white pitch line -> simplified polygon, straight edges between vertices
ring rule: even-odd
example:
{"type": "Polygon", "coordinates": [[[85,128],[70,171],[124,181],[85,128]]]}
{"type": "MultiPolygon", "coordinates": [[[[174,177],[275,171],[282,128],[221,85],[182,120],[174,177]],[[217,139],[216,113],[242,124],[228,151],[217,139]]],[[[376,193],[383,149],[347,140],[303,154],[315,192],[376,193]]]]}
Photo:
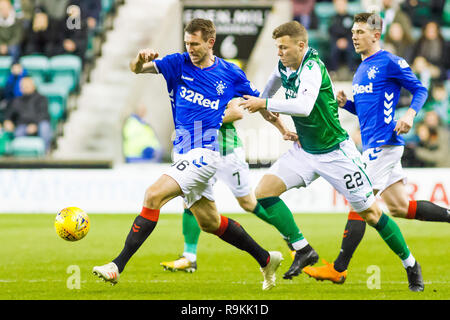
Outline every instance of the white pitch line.
{"type": "MultiPolygon", "coordinates": [[[[120,282],[127,283],[183,283],[187,282],[196,283],[206,282],[211,283],[222,283],[222,281],[216,280],[211,280],[203,281],[199,280],[189,281],[180,281],[180,279],[176,279],[172,280],[123,280],[120,282]]],[[[0,283],[17,283],[21,282],[32,283],[58,282],[65,282],[68,280],[55,279],[51,280],[47,279],[34,279],[26,280],[4,279],[0,279],[0,283]]],[[[245,285],[250,284],[258,284],[263,281],[256,282],[248,281],[233,281],[229,283],[245,285]]],[[[430,285],[433,284],[450,284],[450,281],[424,281],[424,284],[430,285]]],[[[381,284],[406,284],[409,282],[403,281],[381,281],[381,284]]],[[[277,284],[298,285],[305,285],[305,283],[300,283],[292,281],[281,281],[277,284]]],[[[347,284],[352,285],[357,285],[366,284],[366,281],[355,281],[353,282],[347,282],[347,284]]],[[[79,282],[84,283],[91,282],[91,280],[82,280],[79,282]]],[[[104,281],[95,279],[95,282],[99,283],[103,283],[104,281]]]]}

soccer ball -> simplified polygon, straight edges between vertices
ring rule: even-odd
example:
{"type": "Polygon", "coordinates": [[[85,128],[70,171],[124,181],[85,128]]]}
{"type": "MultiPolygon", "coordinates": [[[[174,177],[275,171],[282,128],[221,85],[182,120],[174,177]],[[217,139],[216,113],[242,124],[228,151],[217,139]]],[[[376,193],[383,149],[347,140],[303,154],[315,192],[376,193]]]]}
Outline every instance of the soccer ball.
{"type": "Polygon", "coordinates": [[[82,209],[75,207],[68,207],[61,210],[56,216],[54,226],[55,224],[56,233],[63,239],[69,241],[76,241],[80,240],[86,236],[90,228],[90,220],[88,216],[82,209]]]}

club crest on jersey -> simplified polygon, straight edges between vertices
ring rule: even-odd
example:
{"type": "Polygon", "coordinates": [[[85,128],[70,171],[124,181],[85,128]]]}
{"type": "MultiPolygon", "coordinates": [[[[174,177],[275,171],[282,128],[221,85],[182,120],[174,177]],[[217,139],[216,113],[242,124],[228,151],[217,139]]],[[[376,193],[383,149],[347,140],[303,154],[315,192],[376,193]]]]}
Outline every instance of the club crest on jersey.
{"type": "Polygon", "coordinates": [[[223,95],[224,93],[224,88],[225,90],[227,88],[226,83],[225,83],[221,81],[221,80],[216,82],[216,86],[217,94],[219,95],[223,95]]]}
{"type": "Polygon", "coordinates": [[[377,67],[376,66],[372,66],[367,72],[368,77],[369,79],[373,79],[375,78],[377,73],[379,72],[377,67]]]}

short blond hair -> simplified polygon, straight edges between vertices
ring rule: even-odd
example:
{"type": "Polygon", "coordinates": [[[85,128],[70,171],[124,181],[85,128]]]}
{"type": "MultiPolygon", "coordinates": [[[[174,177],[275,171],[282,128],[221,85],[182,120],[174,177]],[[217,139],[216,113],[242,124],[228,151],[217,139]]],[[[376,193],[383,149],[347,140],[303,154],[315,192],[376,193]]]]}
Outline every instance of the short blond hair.
{"type": "Polygon", "coordinates": [[[303,25],[296,21],[290,21],[292,22],[285,23],[281,25],[274,29],[272,34],[272,38],[275,39],[285,36],[289,36],[292,38],[297,38],[302,41],[306,43],[308,42],[308,36],[306,28],[303,25]]]}

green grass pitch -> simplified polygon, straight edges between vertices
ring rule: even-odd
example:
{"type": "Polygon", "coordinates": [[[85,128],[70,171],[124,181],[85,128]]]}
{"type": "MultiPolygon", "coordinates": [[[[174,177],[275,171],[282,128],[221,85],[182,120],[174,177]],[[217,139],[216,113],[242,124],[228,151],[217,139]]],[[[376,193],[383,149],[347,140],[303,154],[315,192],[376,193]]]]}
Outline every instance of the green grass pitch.
{"type": "MultiPolygon", "coordinates": [[[[91,229],[86,238],[77,242],[66,242],[56,235],[53,225],[55,215],[17,215],[1,214],[0,219],[0,300],[76,300],[143,299],[160,300],[335,300],[350,299],[354,300],[427,299],[450,300],[449,248],[450,236],[448,224],[411,221],[396,219],[414,256],[421,263],[425,282],[425,291],[419,294],[408,291],[406,274],[399,259],[388,248],[373,228],[367,227],[365,237],[356,252],[349,269],[349,275],[345,284],[338,285],[327,282],[319,282],[303,274],[290,281],[281,278],[292,262],[287,247],[276,230],[251,214],[229,214],[242,225],[265,249],[282,251],[284,260],[277,274],[277,287],[267,292],[261,291],[262,277],[257,264],[250,255],[231,246],[212,235],[201,233],[198,251],[198,271],[192,274],[164,271],[159,262],[176,258],[182,252],[181,215],[161,214],[157,228],[131,260],[122,274],[119,282],[115,287],[103,282],[91,274],[92,267],[110,262],[120,252],[135,215],[127,214],[119,215],[91,214],[91,229]],[[370,266],[378,266],[379,270],[380,288],[369,288],[367,282],[373,274],[370,266]],[[80,279],[78,290],[73,279],[80,279]]],[[[339,252],[341,238],[346,220],[345,214],[296,214],[295,218],[305,236],[322,258],[333,261],[339,252]]]]}

